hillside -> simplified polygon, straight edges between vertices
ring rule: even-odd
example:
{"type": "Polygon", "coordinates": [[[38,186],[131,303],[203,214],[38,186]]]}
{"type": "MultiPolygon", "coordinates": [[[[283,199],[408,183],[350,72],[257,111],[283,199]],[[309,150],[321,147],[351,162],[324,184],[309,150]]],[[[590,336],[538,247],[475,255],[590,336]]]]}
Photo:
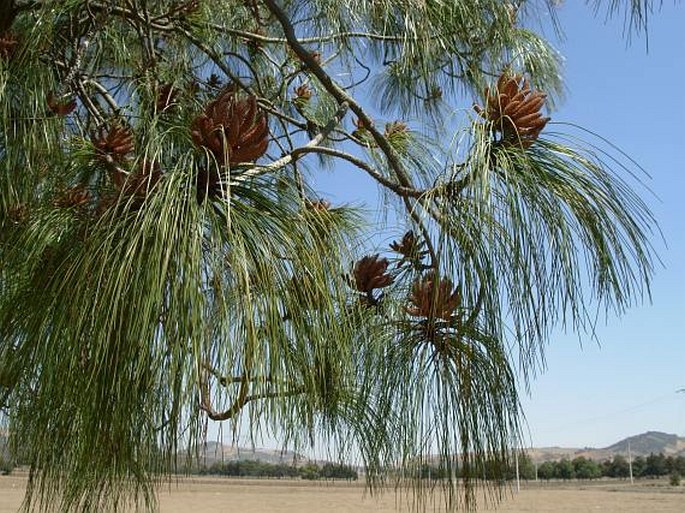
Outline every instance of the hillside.
{"type": "MultiPolygon", "coordinates": [[[[599,461],[612,458],[616,454],[627,456],[629,443],[632,456],[646,456],[652,453],[663,453],[667,456],[685,455],[685,437],[654,431],[629,437],[604,448],[573,448],[551,447],[527,449],[527,454],[537,463],[565,458],[571,459],[581,456],[599,461]]],[[[299,464],[308,462],[307,457],[290,451],[281,451],[265,449],[250,449],[224,445],[214,442],[208,442],[200,459],[201,464],[208,466],[218,461],[255,460],[271,463],[278,463],[299,464]]]]}
{"type": "Polygon", "coordinates": [[[539,462],[567,458],[571,459],[581,456],[597,460],[611,459],[617,453],[627,457],[629,449],[633,457],[640,456],[646,456],[652,453],[663,453],[667,456],[685,455],[685,438],[677,435],[654,431],[644,433],[626,438],[604,448],[573,448],[551,447],[527,449],[527,452],[534,462],[539,462]]]}
{"type": "Polygon", "coordinates": [[[217,462],[223,462],[243,460],[252,460],[275,464],[281,463],[294,464],[301,462],[306,462],[308,458],[291,451],[283,451],[270,449],[250,448],[245,448],[225,445],[215,442],[207,442],[202,449],[199,455],[199,461],[201,465],[209,466],[217,462]]]}
{"type": "Polygon", "coordinates": [[[627,438],[616,443],[606,449],[616,453],[627,453],[630,445],[631,452],[641,455],[646,455],[652,453],[658,453],[662,452],[666,455],[674,455],[685,454],[685,439],[674,434],[651,431],[643,434],[627,438]]]}

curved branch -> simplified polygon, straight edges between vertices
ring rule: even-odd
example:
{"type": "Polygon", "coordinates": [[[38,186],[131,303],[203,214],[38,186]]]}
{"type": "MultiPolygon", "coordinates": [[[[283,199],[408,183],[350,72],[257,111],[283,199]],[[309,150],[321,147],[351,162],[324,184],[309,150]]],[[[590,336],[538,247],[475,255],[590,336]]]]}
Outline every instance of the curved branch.
{"type": "Polygon", "coordinates": [[[214,409],[211,403],[209,384],[205,373],[200,380],[200,392],[201,396],[199,408],[205,412],[212,421],[224,421],[236,417],[247,404],[253,401],[270,398],[281,398],[290,397],[304,393],[307,390],[302,386],[289,390],[284,391],[264,392],[256,394],[248,395],[248,384],[254,380],[244,376],[236,378],[232,378],[234,382],[240,382],[240,387],[237,396],[229,408],[223,411],[218,411],[214,409]]]}
{"type": "Polygon", "coordinates": [[[233,178],[231,183],[236,184],[261,175],[276,171],[296,160],[298,154],[306,153],[308,148],[314,147],[321,143],[327,136],[340,122],[347,111],[348,107],[347,103],[342,103],[334,115],[318,134],[302,147],[296,148],[289,154],[281,158],[266,166],[252,167],[233,178]]]}
{"type": "Polygon", "coordinates": [[[368,173],[371,177],[385,187],[391,190],[402,197],[409,197],[418,198],[424,195],[426,192],[415,188],[402,186],[388,179],[364,161],[348,153],[333,148],[318,146],[308,146],[295,149],[292,153],[297,153],[297,155],[309,153],[318,153],[340,158],[349,162],[368,173]]]}
{"type": "Polygon", "coordinates": [[[373,126],[372,120],[355,100],[355,99],[334,82],[330,76],[321,66],[314,57],[302,44],[296,35],[293,26],[285,12],[272,0],[263,0],[267,7],[279,22],[282,27],[288,43],[297,56],[302,60],[330,94],[337,100],[339,104],[347,103],[369,132],[378,146],[385,155],[391,168],[396,175],[401,185],[409,188],[411,184],[398,155],[385,136],[373,126]]]}

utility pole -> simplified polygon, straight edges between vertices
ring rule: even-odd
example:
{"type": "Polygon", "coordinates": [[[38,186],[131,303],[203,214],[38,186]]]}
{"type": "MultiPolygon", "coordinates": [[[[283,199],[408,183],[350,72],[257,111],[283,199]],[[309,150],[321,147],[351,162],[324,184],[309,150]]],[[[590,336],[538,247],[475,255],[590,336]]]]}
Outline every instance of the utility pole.
{"type": "Polygon", "coordinates": [[[519,469],[519,465],[518,448],[515,452],[515,463],[516,479],[516,483],[517,493],[521,492],[520,491],[520,480],[519,469]]]}
{"type": "Polygon", "coordinates": [[[629,472],[631,485],[634,484],[633,476],[632,461],[632,457],[630,441],[628,441],[628,452],[629,472]]]}

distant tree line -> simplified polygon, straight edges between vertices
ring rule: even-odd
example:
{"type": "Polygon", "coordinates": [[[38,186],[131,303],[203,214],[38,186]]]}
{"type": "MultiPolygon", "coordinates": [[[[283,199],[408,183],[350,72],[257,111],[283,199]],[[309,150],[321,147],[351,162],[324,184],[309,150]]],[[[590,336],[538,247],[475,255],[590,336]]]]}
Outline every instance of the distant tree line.
{"type": "MultiPolygon", "coordinates": [[[[597,479],[602,477],[619,478],[628,478],[630,474],[630,466],[627,458],[621,455],[616,455],[612,458],[602,461],[598,461],[581,456],[571,459],[565,458],[555,461],[545,461],[536,467],[528,455],[522,454],[519,458],[519,477],[523,480],[535,480],[537,471],[537,478],[543,480],[557,479],[568,480],[574,479],[585,480],[597,479]]],[[[647,456],[637,456],[632,460],[633,478],[654,478],[670,475],[685,476],[685,456],[668,456],[661,453],[647,456]]],[[[516,474],[515,465],[513,461],[507,469],[485,469],[482,476],[474,476],[491,480],[514,479],[516,474]]],[[[419,469],[420,476],[425,479],[441,479],[446,478],[449,472],[445,467],[439,465],[423,464],[419,469]]],[[[456,477],[462,477],[461,471],[452,469],[456,477]]]]}
{"type": "Polygon", "coordinates": [[[239,460],[241,461],[218,462],[206,467],[199,469],[198,473],[202,475],[213,475],[237,477],[272,478],[298,478],[310,480],[329,479],[336,479],[357,480],[359,472],[349,465],[328,463],[321,465],[314,463],[308,463],[302,466],[297,466],[281,463],[276,464],[255,460],[239,460]]]}
{"type": "Polygon", "coordinates": [[[13,460],[5,455],[0,454],[0,475],[8,475],[12,472],[15,467],[15,464],[13,460]]]}
{"type": "MultiPolygon", "coordinates": [[[[628,459],[621,455],[616,455],[612,458],[600,462],[580,456],[572,460],[564,459],[557,461],[547,461],[538,466],[538,478],[546,480],[553,479],[594,479],[603,477],[626,478],[630,477],[630,465],[628,459]]],[[[632,472],[634,478],[654,478],[669,475],[685,475],[685,456],[666,456],[662,453],[656,454],[651,453],[648,457],[638,456],[632,460],[632,472]]],[[[530,475],[525,477],[530,480],[530,475]]]]}

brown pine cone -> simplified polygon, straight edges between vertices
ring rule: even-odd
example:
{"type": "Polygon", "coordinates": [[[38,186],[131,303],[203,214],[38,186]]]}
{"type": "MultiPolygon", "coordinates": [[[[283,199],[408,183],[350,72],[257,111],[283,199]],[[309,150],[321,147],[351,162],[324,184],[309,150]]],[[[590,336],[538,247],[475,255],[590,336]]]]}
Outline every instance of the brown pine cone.
{"type": "Polygon", "coordinates": [[[54,201],[54,205],[59,208],[69,208],[82,206],[89,202],[91,197],[89,192],[83,186],[75,186],[61,193],[54,201]]]}
{"type": "Polygon", "coordinates": [[[436,282],[435,272],[429,272],[422,278],[417,279],[412,288],[409,298],[410,305],[405,308],[410,315],[418,317],[425,317],[429,319],[439,318],[448,321],[452,319],[455,311],[461,304],[461,295],[458,287],[452,292],[453,285],[450,279],[444,278],[437,283],[436,282]]]}
{"type": "Polygon", "coordinates": [[[52,112],[58,116],[63,117],[69,114],[75,110],[77,104],[75,100],[69,101],[65,99],[59,99],[55,96],[53,92],[49,92],[47,96],[46,101],[51,112],[52,112]]]}
{"type": "Polygon", "coordinates": [[[359,292],[368,293],[374,289],[386,287],[392,284],[394,280],[392,276],[386,273],[389,263],[386,258],[381,258],[377,255],[366,256],[356,262],[353,269],[354,286],[359,292]]]}
{"type": "Polygon", "coordinates": [[[139,168],[134,172],[124,175],[118,171],[112,172],[112,179],[117,189],[127,196],[135,196],[136,198],[144,200],[161,180],[163,175],[157,162],[153,164],[144,159],[139,168]]]}
{"type": "Polygon", "coordinates": [[[312,89],[306,84],[301,84],[300,86],[296,87],[294,91],[297,99],[301,100],[305,102],[310,100],[313,95],[312,89]]]}
{"type": "Polygon", "coordinates": [[[6,214],[7,218],[11,223],[16,224],[20,224],[24,222],[29,219],[30,212],[27,206],[23,204],[16,204],[8,207],[6,214]]]}
{"type": "Polygon", "coordinates": [[[393,241],[390,245],[390,249],[402,255],[402,259],[398,264],[399,267],[403,262],[408,261],[418,262],[426,253],[425,248],[425,242],[418,239],[417,238],[412,230],[406,232],[400,241],[393,241]]]}
{"type": "Polygon", "coordinates": [[[191,126],[191,134],[193,141],[197,146],[205,148],[210,151],[220,165],[233,165],[244,162],[253,162],[265,153],[268,145],[268,125],[265,113],[259,108],[255,97],[237,100],[235,92],[229,90],[223,92],[214,100],[208,104],[203,113],[196,117],[191,126]]]}
{"type": "Polygon", "coordinates": [[[331,209],[331,202],[323,199],[319,199],[314,201],[306,200],[305,205],[308,210],[316,212],[325,212],[331,209]]]}
{"type": "Polygon", "coordinates": [[[99,153],[105,156],[111,157],[114,161],[119,162],[123,161],[129,153],[133,151],[134,147],[133,141],[133,137],[129,129],[117,124],[113,124],[109,129],[102,127],[98,129],[97,133],[93,135],[93,143],[99,153]]]}
{"type": "Polygon", "coordinates": [[[1,34],[0,35],[0,58],[2,59],[9,60],[14,53],[19,43],[17,36],[12,32],[8,30],[1,34]]]}
{"type": "Polygon", "coordinates": [[[171,110],[176,106],[179,93],[179,90],[174,87],[173,84],[168,83],[160,86],[156,102],[156,112],[161,113],[171,110]]]}
{"type": "Polygon", "coordinates": [[[511,75],[505,71],[499,78],[496,86],[493,91],[489,87],[485,87],[486,108],[474,104],[474,109],[485,119],[493,123],[494,129],[502,134],[502,141],[507,144],[517,144],[526,149],[535,142],[542,130],[551,118],[543,116],[540,110],[543,106],[547,95],[539,91],[532,91],[529,82],[520,75],[511,75]]]}
{"type": "Polygon", "coordinates": [[[198,173],[196,179],[196,195],[198,203],[202,204],[207,197],[214,198],[220,197],[222,192],[221,181],[221,177],[218,171],[213,166],[209,170],[203,167],[198,170],[198,173]]]}

